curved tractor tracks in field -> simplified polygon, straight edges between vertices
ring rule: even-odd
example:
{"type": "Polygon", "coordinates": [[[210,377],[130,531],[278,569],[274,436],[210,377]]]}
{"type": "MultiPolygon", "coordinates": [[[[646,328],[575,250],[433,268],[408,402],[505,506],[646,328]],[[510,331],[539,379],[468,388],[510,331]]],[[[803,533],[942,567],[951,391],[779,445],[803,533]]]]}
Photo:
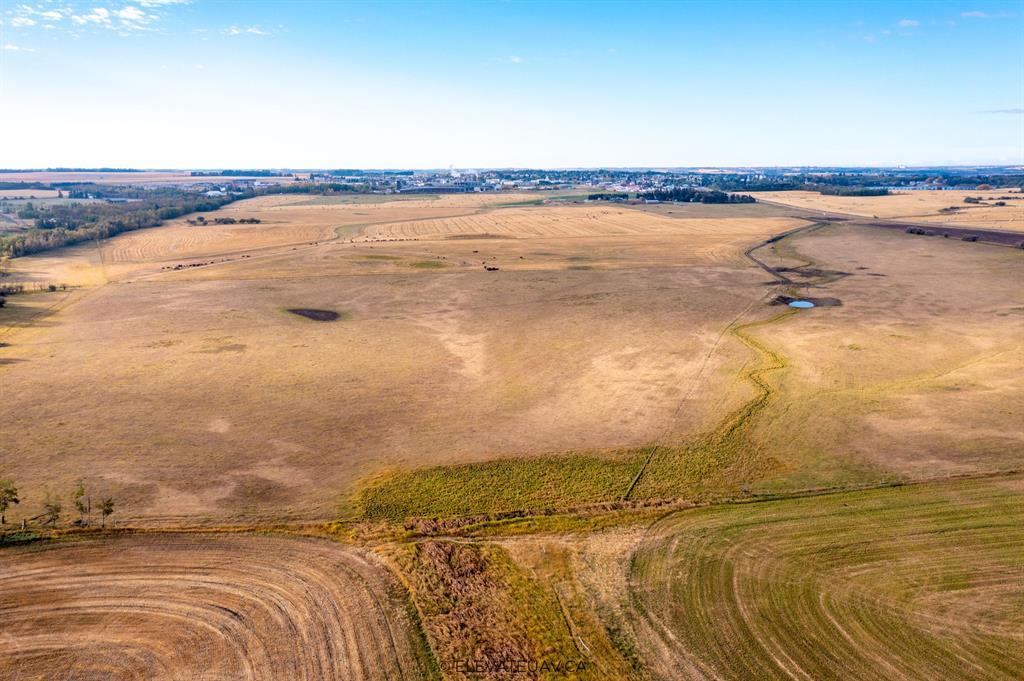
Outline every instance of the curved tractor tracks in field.
{"type": "MultiPolygon", "coordinates": [[[[795,314],[795,310],[787,308],[784,312],[767,319],[738,324],[739,317],[727,327],[720,338],[727,334],[737,339],[754,353],[756,359],[743,370],[740,377],[754,387],[755,395],[743,405],[726,416],[715,429],[701,437],[690,449],[712,462],[734,466],[740,463],[739,459],[750,459],[756,453],[748,437],[749,428],[759,413],[763,411],[775,396],[777,390],[767,379],[767,374],[787,368],[786,358],[749,333],[753,330],[781,322],[795,314]]],[[[795,285],[792,280],[754,255],[757,250],[791,236],[816,230],[830,223],[816,222],[774,236],[745,250],[743,255],[756,265],[774,277],[779,285],[795,285]]],[[[667,446],[655,443],[651,448],[643,464],[622,495],[622,500],[628,500],[635,492],[656,458],[667,446]]],[[[740,314],[740,318],[752,308],[753,304],[740,314]]],[[[746,467],[757,462],[746,461],[746,467]]]]}
{"type": "Polygon", "coordinates": [[[407,604],[387,570],[368,554],[324,540],[246,535],[196,535],[160,533],[31,545],[6,549],[0,554],[0,679],[64,678],[229,680],[416,679],[430,676],[420,635],[408,617],[407,604]]]}
{"type": "Polygon", "coordinates": [[[656,524],[631,561],[629,583],[630,617],[656,678],[863,679],[967,678],[1006,681],[1018,678],[1024,659],[1019,608],[1015,607],[1020,585],[1019,561],[1024,507],[1015,495],[985,481],[966,481],[951,488],[943,484],[901,490],[891,489],[727,507],[671,516],[656,524]],[[949,550],[952,533],[960,550],[949,550]]]}

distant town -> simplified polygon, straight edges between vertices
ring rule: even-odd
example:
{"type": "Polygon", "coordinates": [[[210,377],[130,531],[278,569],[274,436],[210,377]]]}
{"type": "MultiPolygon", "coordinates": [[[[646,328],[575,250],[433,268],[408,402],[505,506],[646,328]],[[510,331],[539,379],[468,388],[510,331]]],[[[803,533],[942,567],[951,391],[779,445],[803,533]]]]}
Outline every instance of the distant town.
{"type": "Polygon", "coordinates": [[[207,193],[211,197],[287,184],[315,185],[322,189],[368,193],[430,194],[591,188],[596,192],[637,193],[686,188],[735,192],[835,188],[836,193],[898,189],[931,190],[974,189],[980,185],[1015,187],[1024,186],[1024,166],[986,166],[980,167],[847,168],[841,167],[665,168],[574,169],[543,170],[535,169],[435,169],[431,170],[305,169],[142,170],[109,168],[62,168],[0,171],[0,189],[71,188],[93,182],[143,188],[174,187],[207,193]]]}

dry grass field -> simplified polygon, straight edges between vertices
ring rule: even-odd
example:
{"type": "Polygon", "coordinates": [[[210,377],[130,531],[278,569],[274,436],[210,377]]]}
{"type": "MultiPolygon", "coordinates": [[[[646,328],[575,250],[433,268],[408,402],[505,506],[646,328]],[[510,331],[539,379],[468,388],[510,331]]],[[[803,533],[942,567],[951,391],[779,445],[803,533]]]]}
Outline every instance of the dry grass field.
{"type": "Polygon", "coordinates": [[[369,555],[321,540],[234,535],[156,534],[11,547],[0,550],[0,608],[4,623],[0,638],[0,677],[6,681],[37,679],[119,679],[231,681],[241,680],[430,678],[436,674],[419,632],[408,617],[407,600],[385,567],[369,555]]]}
{"type": "Polygon", "coordinates": [[[884,219],[899,218],[907,221],[969,226],[1014,231],[1024,231],[1024,195],[1017,190],[996,189],[992,190],[905,191],[883,196],[866,197],[848,196],[829,196],[810,191],[759,192],[752,194],[759,200],[809,210],[849,214],[863,217],[884,219]],[[983,201],[979,204],[964,203],[965,197],[979,197],[983,201]],[[995,206],[1002,199],[1006,206],[995,206]],[[955,211],[942,212],[955,206],[955,211]]]}
{"type": "Polygon", "coordinates": [[[1024,398],[1022,328],[1024,293],[1018,284],[1024,255],[1019,249],[917,237],[895,231],[841,224],[803,233],[758,250],[758,256],[789,269],[793,284],[778,287],[794,296],[819,297],[836,304],[807,311],[779,313],[779,308],[762,307],[731,324],[720,346],[744,350],[748,361],[736,368],[732,388],[746,399],[721,404],[688,439],[667,435],[642,448],[626,448],[597,455],[498,461],[409,472],[372,486],[362,494],[363,511],[371,516],[398,518],[413,514],[460,515],[480,511],[489,513],[616,501],[624,495],[637,500],[683,497],[695,499],[1015,470],[1024,462],[1024,398]]]}
{"type": "Polygon", "coordinates": [[[777,376],[778,396],[755,427],[754,437],[781,463],[780,476],[769,485],[772,489],[832,484],[857,477],[864,469],[882,470],[917,479],[940,475],[1011,469],[1024,464],[1024,383],[1021,372],[1024,361],[1024,289],[1019,285],[1024,255],[1019,249],[989,246],[980,249],[956,240],[918,238],[898,232],[838,225],[783,241],[775,250],[790,264],[811,260],[816,267],[844,273],[831,283],[802,289],[804,295],[835,297],[842,306],[817,308],[810,314],[799,314],[759,335],[785,356],[787,367],[777,376]]]}
{"type": "Polygon", "coordinates": [[[58,195],[58,190],[54,189],[0,189],[0,200],[19,199],[45,199],[56,198],[58,195]]]}
{"type": "Polygon", "coordinates": [[[743,348],[722,342],[722,329],[764,297],[764,274],[739,257],[740,244],[789,228],[797,221],[775,216],[710,219],[671,219],[636,211],[567,207],[493,207],[520,197],[505,195],[333,204],[279,196],[231,205],[214,215],[259,217],[261,225],[193,226],[181,221],[116,237],[108,242],[15,260],[14,277],[47,282],[76,276],[79,289],[11,298],[0,314],[4,422],[14,444],[4,471],[38,492],[25,500],[25,510],[38,509],[44,487],[63,488],[81,478],[122,498],[125,517],[156,519],[330,518],[359,481],[386,471],[494,458],[639,446],[661,438],[680,439],[700,428],[719,405],[744,399],[745,386],[734,384],[730,369],[747,361],[743,348]],[[398,242],[366,241],[364,230],[421,215],[427,235],[441,214],[522,224],[522,235],[509,239],[440,239],[398,242]],[[537,236],[534,224],[556,224],[542,216],[547,209],[579,228],[564,235],[537,236]],[[291,308],[329,309],[344,314],[337,322],[316,322],[288,313],[291,308]],[[200,268],[164,269],[188,255],[221,262],[200,268]],[[484,271],[483,260],[503,266],[499,272],[484,271]],[[336,229],[344,235],[319,244],[336,229]]]}
{"type": "Polygon", "coordinates": [[[527,194],[376,197],[274,196],[236,203],[206,217],[259,217],[261,224],[197,226],[181,219],[98,243],[17,259],[5,281],[70,284],[69,288],[10,296],[0,312],[0,419],[5,437],[0,476],[17,480],[23,501],[7,519],[38,515],[48,492],[64,496],[81,480],[95,497],[115,496],[119,527],[284,526],[294,521],[364,548],[308,539],[207,533],[145,534],[18,545],[0,549],[0,612],[11,614],[0,637],[0,678],[71,677],[76,664],[95,677],[158,678],[511,678],[479,664],[584,664],[571,674],[528,670],[523,678],[1011,678],[1021,663],[1020,573],[1024,446],[1024,251],[1003,246],[921,236],[869,226],[871,219],[816,224],[809,209],[840,211],[829,196],[797,205],[539,203],[527,194]],[[799,311],[775,303],[778,296],[811,298],[819,306],[799,311]],[[764,245],[771,235],[807,228],[764,245]]]}

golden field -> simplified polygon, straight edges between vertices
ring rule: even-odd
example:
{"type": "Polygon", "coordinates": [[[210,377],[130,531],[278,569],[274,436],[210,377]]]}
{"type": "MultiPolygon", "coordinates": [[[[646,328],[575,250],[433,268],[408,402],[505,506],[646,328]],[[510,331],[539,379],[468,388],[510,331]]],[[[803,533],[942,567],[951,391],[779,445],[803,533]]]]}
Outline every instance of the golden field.
{"type": "Polygon", "coordinates": [[[156,521],[331,516],[360,481],[389,470],[490,458],[628,446],[692,434],[717,408],[744,396],[725,367],[745,361],[742,349],[722,342],[719,330],[764,298],[763,273],[740,260],[739,245],[788,228],[799,221],[774,217],[706,220],[673,219],[637,211],[581,205],[495,208],[517,196],[469,196],[387,202],[322,204],[305,197],[268,197],[231,205],[212,216],[259,217],[260,225],[193,226],[182,220],[90,245],[15,260],[12,280],[72,282],[70,290],[14,297],[0,313],[4,380],[4,421],[16,444],[6,470],[29,488],[65,486],[82,477],[124,499],[125,516],[156,521]],[[382,243],[373,231],[413,223],[416,215],[429,235],[440,219],[523,225],[516,238],[428,239],[382,243]],[[320,324],[287,312],[289,308],[331,309],[344,314],[343,321],[320,324]],[[552,225],[556,219],[577,226],[566,236],[537,235],[535,225],[552,225]],[[174,271],[176,263],[216,262],[174,271]],[[485,272],[483,261],[503,269],[485,272]]]}
{"type": "Polygon", "coordinates": [[[183,219],[102,242],[16,259],[5,281],[69,287],[9,296],[0,313],[0,414],[5,446],[0,476],[16,479],[23,499],[7,519],[33,518],[49,493],[63,495],[81,480],[95,497],[117,499],[116,532],[70,530],[39,527],[1,534],[0,609],[8,613],[0,679],[120,670],[122,678],[510,678],[504,671],[467,672],[465,661],[583,663],[574,673],[529,671],[525,679],[1013,678],[1021,662],[1019,576],[1024,454],[1024,250],[871,227],[873,219],[927,221],[929,210],[903,195],[850,201],[788,192],[770,194],[793,205],[608,204],[504,194],[429,197],[277,196],[237,202],[205,217],[259,218],[257,225],[192,225],[183,219]],[[822,211],[857,214],[889,200],[890,215],[821,223],[822,211]],[[775,297],[815,299],[814,309],[793,311],[775,297]]]}
{"type": "Polygon", "coordinates": [[[865,197],[847,196],[829,196],[810,191],[759,192],[752,193],[759,201],[811,210],[847,214],[870,218],[888,219],[897,218],[911,222],[969,226],[1014,231],[1024,231],[1024,196],[1018,190],[1004,189],[988,190],[934,190],[898,191],[886,196],[865,197]],[[976,197],[982,199],[982,204],[969,204],[964,202],[965,197],[976,197]],[[1001,199],[1006,205],[994,206],[1001,199]],[[940,212],[950,208],[957,208],[951,212],[940,212]]]}

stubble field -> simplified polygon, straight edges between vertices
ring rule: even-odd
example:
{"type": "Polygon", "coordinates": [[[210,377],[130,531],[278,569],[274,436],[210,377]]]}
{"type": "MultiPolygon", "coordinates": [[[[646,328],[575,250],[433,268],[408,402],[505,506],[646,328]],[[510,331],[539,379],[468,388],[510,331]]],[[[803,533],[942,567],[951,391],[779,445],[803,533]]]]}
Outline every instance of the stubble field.
{"type": "Polygon", "coordinates": [[[0,650],[0,677],[6,680],[51,679],[164,679],[229,680],[430,678],[435,672],[416,626],[410,621],[407,601],[389,571],[373,556],[322,540],[234,535],[154,534],[8,548],[0,552],[0,611],[5,615],[0,650]]]}

